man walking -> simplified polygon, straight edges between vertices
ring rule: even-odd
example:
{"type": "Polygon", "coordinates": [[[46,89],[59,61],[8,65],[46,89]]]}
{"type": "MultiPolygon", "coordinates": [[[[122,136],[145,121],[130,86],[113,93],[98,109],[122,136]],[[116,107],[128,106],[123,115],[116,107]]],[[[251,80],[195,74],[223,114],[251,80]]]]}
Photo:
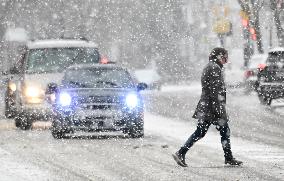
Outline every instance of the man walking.
{"type": "Polygon", "coordinates": [[[225,105],[226,103],[226,88],[222,71],[223,65],[227,63],[228,59],[228,52],[223,48],[216,47],[212,50],[209,56],[209,62],[203,70],[201,80],[202,88],[202,92],[201,97],[196,108],[193,118],[198,119],[197,129],[195,131],[188,139],[184,145],[175,153],[172,155],[174,159],[180,166],[187,167],[185,160],[185,156],[187,152],[193,145],[197,141],[204,137],[208,130],[211,124],[215,125],[221,136],[221,143],[223,148],[225,160],[225,164],[236,165],[240,165],[243,163],[235,159],[232,154],[230,140],[230,129],[228,123],[229,119],[227,114],[225,105]]]}

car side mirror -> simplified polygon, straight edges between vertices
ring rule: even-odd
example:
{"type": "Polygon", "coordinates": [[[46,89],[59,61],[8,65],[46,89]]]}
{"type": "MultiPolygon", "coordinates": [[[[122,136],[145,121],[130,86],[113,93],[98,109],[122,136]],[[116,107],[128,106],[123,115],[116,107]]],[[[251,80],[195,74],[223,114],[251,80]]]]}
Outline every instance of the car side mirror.
{"type": "Polygon", "coordinates": [[[58,85],[55,83],[49,83],[47,86],[46,92],[44,93],[49,94],[53,94],[57,93],[58,89],[58,85]]]}
{"type": "Polygon", "coordinates": [[[19,69],[15,66],[14,66],[8,71],[12,74],[19,74],[20,73],[19,69]]]}
{"type": "Polygon", "coordinates": [[[147,89],[147,87],[148,87],[146,83],[138,83],[137,88],[138,92],[139,91],[147,89]]]}
{"type": "Polygon", "coordinates": [[[55,83],[49,83],[47,86],[45,93],[47,101],[48,102],[51,104],[54,104],[56,100],[56,94],[58,91],[58,85],[55,83]]]}

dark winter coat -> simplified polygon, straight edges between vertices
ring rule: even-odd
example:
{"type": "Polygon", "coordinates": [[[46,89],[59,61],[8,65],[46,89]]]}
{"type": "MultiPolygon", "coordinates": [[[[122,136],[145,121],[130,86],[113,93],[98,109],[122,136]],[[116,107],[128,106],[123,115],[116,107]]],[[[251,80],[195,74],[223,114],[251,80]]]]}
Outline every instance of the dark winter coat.
{"type": "Polygon", "coordinates": [[[209,62],[205,67],[203,70],[201,80],[202,88],[202,92],[201,97],[196,108],[193,118],[199,119],[203,119],[207,120],[211,122],[214,122],[220,118],[224,120],[228,121],[228,116],[227,116],[225,104],[226,104],[226,88],[224,80],[223,71],[222,72],[223,65],[215,60],[209,60],[209,62]]]}

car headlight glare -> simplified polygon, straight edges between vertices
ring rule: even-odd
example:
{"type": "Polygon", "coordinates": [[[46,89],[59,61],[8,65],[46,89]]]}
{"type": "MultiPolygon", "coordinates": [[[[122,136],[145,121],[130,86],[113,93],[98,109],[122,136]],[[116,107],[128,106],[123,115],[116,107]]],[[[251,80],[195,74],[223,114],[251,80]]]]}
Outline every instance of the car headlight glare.
{"type": "Polygon", "coordinates": [[[51,94],[50,96],[50,100],[53,104],[56,100],[56,95],[55,94],[51,94]]]}
{"type": "Polygon", "coordinates": [[[40,97],[41,95],[41,89],[40,89],[36,87],[27,87],[25,91],[25,95],[28,97],[40,97]]]}
{"type": "Polygon", "coordinates": [[[17,87],[15,83],[11,82],[9,82],[9,89],[13,91],[13,92],[16,91],[17,87]]]}
{"type": "Polygon", "coordinates": [[[127,94],[126,101],[126,105],[130,108],[135,108],[138,104],[138,100],[139,102],[138,97],[136,94],[129,94],[128,96],[127,94]]]}
{"type": "Polygon", "coordinates": [[[59,96],[59,101],[60,105],[65,106],[69,106],[71,104],[72,100],[71,96],[67,93],[61,93],[59,96]]]}

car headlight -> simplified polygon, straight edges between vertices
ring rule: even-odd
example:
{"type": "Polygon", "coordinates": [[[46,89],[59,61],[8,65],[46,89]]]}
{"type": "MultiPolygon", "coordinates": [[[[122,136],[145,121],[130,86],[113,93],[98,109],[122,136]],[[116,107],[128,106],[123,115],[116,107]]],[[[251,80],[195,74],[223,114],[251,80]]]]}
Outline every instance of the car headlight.
{"type": "Polygon", "coordinates": [[[27,103],[38,104],[43,102],[44,100],[44,90],[38,87],[34,86],[27,86],[26,88],[25,86],[24,93],[25,99],[27,103]]]}
{"type": "Polygon", "coordinates": [[[130,108],[135,108],[138,104],[139,100],[137,95],[135,94],[130,94],[126,96],[126,105],[130,108]]]}
{"type": "Polygon", "coordinates": [[[27,87],[25,90],[25,95],[28,97],[34,98],[35,97],[40,97],[43,93],[44,91],[41,89],[37,87],[27,87]]]}
{"type": "Polygon", "coordinates": [[[9,86],[8,84],[10,90],[14,91],[12,92],[16,91],[17,87],[15,83],[13,82],[9,82],[9,86]]]}
{"type": "Polygon", "coordinates": [[[59,104],[62,106],[67,106],[71,105],[72,99],[72,98],[69,94],[65,92],[66,93],[60,93],[59,98],[59,104]]]}

